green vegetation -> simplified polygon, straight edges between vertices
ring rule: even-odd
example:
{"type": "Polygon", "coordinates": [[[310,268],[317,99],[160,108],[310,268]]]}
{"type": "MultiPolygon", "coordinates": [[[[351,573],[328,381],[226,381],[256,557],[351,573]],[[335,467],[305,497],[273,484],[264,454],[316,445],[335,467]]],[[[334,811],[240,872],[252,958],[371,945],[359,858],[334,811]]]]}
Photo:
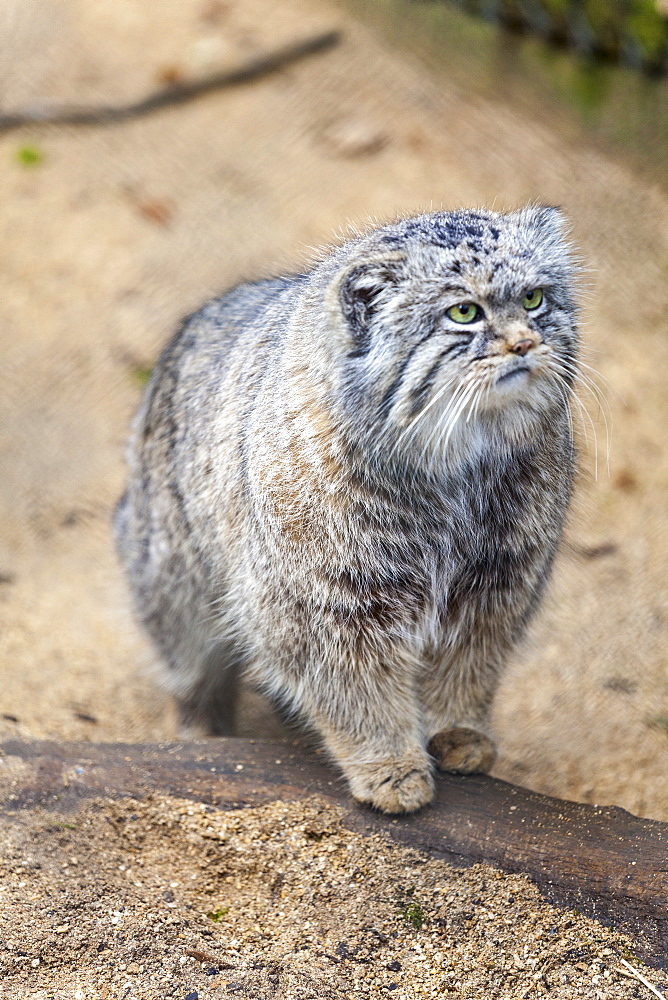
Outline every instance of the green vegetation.
{"type": "Polygon", "coordinates": [[[223,918],[228,912],[230,908],[229,906],[225,907],[218,907],[215,911],[207,912],[206,915],[209,919],[216,923],[220,922],[223,918]]]}
{"type": "Polygon", "coordinates": [[[421,904],[412,899],[415,892],[415,885],[407,888],[400,887],[394,898],[394,903],[398,908],[403,918],[417,930],[421,929],[426,920],[426,915],[424,909],[421,904]]]}
{"type": "Polygon", "coordinates": [[[583,55],[609,61],[626,63],[650,72],[666,72],[668,56],[668,24],[654,0],[497,0],[493,4],[487,0],[459,0],[458,5],[468,12],[485,18],[517,33],[530,33],[559,46],[571,48],[583,55]]]}
{"type": "Polygon", "coordinates": [[[132,371],[133,378],[142,388],[146,385],[150,379],[153,370],[151,367],[135,366],[132,371]]]}
{"type": "Polygon", "coordinates": [[[41,163],[45,156],[38,146],[28,144],[20,147],[16,150],[16,159],[22,166],[29,167],[35,166],[41,163]]]}
{"type": "Polygon", "coordinates": [[[413,52],[429,69],[469,95],[509,105],[526,116],[527,124],[548,122],[553,130],[562,133],[565,142],[602,144],[663,185],[668,187],[668,21],[653,0],[438,0],[429,3],[412,0],[347,0],[355,15],[375,26],[392,46],[413,52]]]}
{"type": "Polygon", "coordinates": [[[418,930],[421,929],[425,921],[425,914],[422,906],[418,903],[410,903],[402,910],[402,914],[408,923],[418,930]]]}

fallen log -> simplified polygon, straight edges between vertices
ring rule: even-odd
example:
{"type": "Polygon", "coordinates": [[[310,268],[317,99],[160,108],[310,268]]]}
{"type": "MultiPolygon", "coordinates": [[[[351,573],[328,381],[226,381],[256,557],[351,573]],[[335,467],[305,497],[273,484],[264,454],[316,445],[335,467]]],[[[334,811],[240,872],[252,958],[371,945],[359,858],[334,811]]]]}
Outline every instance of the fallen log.
{"type": "Polygon", "coordinates": [[[142,797],[160,792],[228,808],[255,806],[278,799],[297,800],[318,792],[344,809],[344,825],[360,833],[381,832],[404,844],[459,866],[484,862],[504,871],[529,875],[549,902],[576,909],[633,937],[644,960],[661,967],[668,963],[668,824],[640,819],[617,807],[599,807],[550,798],[485,776],[439,775],[435,803],[411,817],[387,817],[353,804],[344,783],[317,751],[308,751],[296,742],[230,739],[165,744],[109,744],[6,741],[0,744],[0,823],[7,825],[20,811],[37,807],[68,812],[90,797],[142,797]]]}

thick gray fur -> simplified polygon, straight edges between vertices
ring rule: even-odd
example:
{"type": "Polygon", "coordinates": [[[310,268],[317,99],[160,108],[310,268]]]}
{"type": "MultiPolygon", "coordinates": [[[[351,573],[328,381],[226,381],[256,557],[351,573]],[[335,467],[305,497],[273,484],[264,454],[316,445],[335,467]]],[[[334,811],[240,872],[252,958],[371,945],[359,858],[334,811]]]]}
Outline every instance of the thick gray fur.
{"type": "Polygon", "coordinates": [[[117,539],[139,615],[164,660],[166,680],[180,702],[183,722],[212,734],[232,731],[236,677],[242,672],[316,728],[358,798],[388,812],[411,811],[431,800],[433,791],[432,764],[462,772],[490,768],[495,749],[486,731],[489,709],[504,664],[539,603],[558,544],[571,491],[573,456],[569,402],[576,369],[577,339],[572,285],[575,266],[558,210],[533,206],[507,214],[482,211],[440,212],[398,221],[345,241],[305,275],[242,285],[188,318],[160,357],[138,414],[129,451],[129,482],[116,514],[117,539]],[[472,325],[457,324],[445,313],[459,303],[475,303],[482,312],[472,325]],[[543,288],[543,305],[530,312],[521,301],[533,288],[543,288]]]}

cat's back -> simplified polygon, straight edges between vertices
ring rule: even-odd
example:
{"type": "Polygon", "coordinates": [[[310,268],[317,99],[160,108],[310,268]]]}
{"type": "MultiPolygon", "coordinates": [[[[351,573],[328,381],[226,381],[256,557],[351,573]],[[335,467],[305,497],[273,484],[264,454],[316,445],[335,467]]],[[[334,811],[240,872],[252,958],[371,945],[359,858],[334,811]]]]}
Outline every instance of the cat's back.
{"type": "Polygon", "coordinates": [[[148,459],[147,450],[172,451],[186,443],[193,444],[194,439],[205,439],[211,434],[207,423],[213,413],[233,405],[237,407],[265,371],[280,343],[281,332],[290,310],[290,303],[301,279],[288,277],[246,283],[211,301],[184,320],[179,330],[167,345],[158,359],[136,419],[131,449],[148,459]]]}
{"type": "Polygon", "coordinates": [[[233,476],[234,441],[239,435],[242,415],[280,345],[281,332],[301,278],[284,277],[241,284],[189,315],[159,356],[135,419],[127,454],[130,473],[127,488],[117,507],[115,522],[117,541],[121,550],[137,548],[137,540],[155,533],[158,520],[155,510],[162,510],[161,530],[169,523],[174,537],[181,533],[184,520],[194,523],[199,517],[190,507],[203,507],[212,485],[206,454],[214,458],[223,441],[226,454],[226,479],[229,487],[233,476]]]}
{"type": "Polygon", "coordinates": [[[160,355],[149,385],[149,397],[154,396],[162,383],[178,376],[183,378],[208,376],[219,380],[223,379],[240,353],[249,348],[271,328],[275,327],[285,301],[298,285],[300,278],[276,278],[241,284],[223,295],[212,300],[184,320],[179,329],[160,355]]]}

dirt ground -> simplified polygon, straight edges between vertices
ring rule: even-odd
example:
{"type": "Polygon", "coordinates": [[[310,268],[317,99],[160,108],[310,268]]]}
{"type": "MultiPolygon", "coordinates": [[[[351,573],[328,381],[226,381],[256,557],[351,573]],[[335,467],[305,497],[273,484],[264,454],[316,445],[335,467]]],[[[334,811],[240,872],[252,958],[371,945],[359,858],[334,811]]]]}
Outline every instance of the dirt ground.
{"type": "Polygon", "coordinates": [[[0,928],[3,995],[16,1000],[89,1000],[95,998],[206,1000],[232,995],[261,1000],[278,997],[286,1000],[439,997],[503,1000],[548,996],[554,1000],[624,1000],[652,995],[629,966],[658,989],[668,986],[666,976],[646,968],[633,953],[633,943],[572,911],[557,910],[545,903],[528,879],[479,866],[462,872],[378,837],[360,837],[343,828],[333,804],[315,797],[298,804],[280,802],[250,810],[223,812],[190,801],[159,797],[151,801],[89,802],[77,817],[36,813],[1,839],[2,857],[0,928]]]}
{"type": "MultiPolygon", "coordinates": [[[[340,47],[257,83],[108,128],[34,128],[0,137],[2,391],[0,397],[0,737],[146,741],[176,737],[174,710],[153,679],[153,654],[133,623],[111,540],[110,515],[123,483],[123,444],[147,371],[181,315],[241,279],[298,267],[348,224],[431,207],[514,206],[532,199],[563,205],[588,266],[583,286],[584,361],[601,372],[611,431],[608,472],[605,422],[586,390],[581,476],[565,545],[544,611],[502,685],[494,716],[501,754],[494,774],[534,789],[668,820],[668,674],[665,668],[666,317],[668,313],[668,196],[586,142],[561,137],[538,108],[534,120],[506,106],[473,98],[378,42],[342,8],[313,0],[208,0],[147,5],[135,0],[5,0],[0,9],[2,107],[7,110],[43,98],[82,102],[130,101],[170,79],[233,65],[290,40],[336,26],[344,31],[340,47]]],[[[224,815],[162,798],[144,803],[97,803],[73,818],[33,813],[3,830],[0,935],[5,947],[5,995],[15,998],[173,997],[203,1000],[228,993],[257,997],[412,996],[614,998],[649,996],[648,988],[622,973],[631,944],[571,913],[550,910],[525,880],[481,869],[455,873],[445,865],[344,831],[317,801],[224,815]]],[[[246,713],[240,735],[272,734],[276,727],[268,709],[255,700],[246,713]]]]}

